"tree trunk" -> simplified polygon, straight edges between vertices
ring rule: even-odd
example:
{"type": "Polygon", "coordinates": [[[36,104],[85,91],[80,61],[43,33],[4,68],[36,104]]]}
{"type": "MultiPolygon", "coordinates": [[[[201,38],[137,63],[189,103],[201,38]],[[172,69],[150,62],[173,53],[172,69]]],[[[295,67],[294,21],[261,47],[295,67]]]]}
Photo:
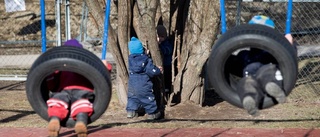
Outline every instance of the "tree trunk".
{"type": "Polygon", "coordinates": [[[151,55],[152,58],[155,64],[159,66],[162,66],[162,61],[159,47],[158,46],[157,38],[156,33],[155,15],[156,15],[158,1],[154,0],[139,0],[138,2],[137,0],[138,12],[139,24],[140,24],[139,28],[138,28],[140,32],[140,35],[138,35],[139,39],[147,45],[150,51],[151,55]],[[148,41],[148,43],[145,42],[148,41]]]}
{"type": "Polygon", "coordinates": [[[203,86],[203,78],[202,74],[205,63],[210,54],[211,48],[218,33],[219,15],[218,5],[215,3],[218,1],[208,0],[199,1],[195,0],[191,0],[189,10],[189,14],[184,32],[183,39],[182,50],[183,50],[181,54],[182,58],[182,67],[179,71],[177,77],[174,82],[174,93],[181,92],[181,101],[184,102],[190,100],[197,104],[202,104],[203,98],[202,100],[203,91],[201,87],[203,86]]]}
{"type": "MultiPolygon", "coordinates": [[[[179,91],[181,94],[181,99],[182,103],[189,100],[197,104],[202,104],[204,92],[203,87],[203,71],[204,65],[208,58],[213,44],[219,31],[218,28],[220,19],[219,16],[219,0],[213,0],[142,0],[134,1],[126,0],[121,1],[115,1],[119,3],[113,6],[118,6],[117,21],[117,34],[114,29],[109,26],[109,43],[111,50],[111,52],[117,64],[117,72],[119,76],[118,82],[123,88],[116,88],[121,91],[117,91],[122,101],[126,102],[128,74],[127,68],[128,56],[128,49],[127,45],[131,36],[137,36],[150,51],[152,59],[157,66],[162,66],[162,59],[160,50],[158,46],[156,32],[156,26],[162,21],[162,23],[168,30],[170,38],[177,36],[179,45],[176,46],[177,58],[182,61],[178,63],[178,70],[173,82],[173,91],[176,95],[179,91]],[[162,20],[158,20],[161,16],[162,20]]],[[[87,3],[91,12],[99,26],[99,30],[103,30],[104,14],[103,6],[96,0],[86,0],[87,3]]],[[[154,82],[156,93],[161,93],[163,90],[162,82],[162,77],[157,77],[154,82]]]]}
{"type": "MultiPolygon", "coordinates": [[[[127,89],[128,73],[127,68],[124,57],[125,58],[129,55],[125,55],[123,54],[121,49],[122,49],[118,43],[120,43],[116,40],[118,39],[117,35],[111,25],[111,23],[109,23],[108,38],[108,46],[110,47],[111,51],[112,54],[116,62],[117,68],[117,72],[119,76],[120,79],[118,79],[117,92],[118,97],[122,105],[126,105],[127,95],[127,89]]],[[[95,20],[99,26],[99,30],[103,31],[104,25],[105,12],[103,9],[104,5],[98,2],[100,1],[97,0],[85,0],[89,9],[95,20]]],[[[125,47],[127,48],[126,44],[125,47]]]]}
{"type": "Polygon", "coordinates": [[[127,46],[130,39],[131,16],[131,11],[130,0],[121,0],[119,1],[118,2],[118,36],[119,44],[121,48],[120,48],[124,57],[124,60],[125,64],[128,64],[128,56],[129,54],[127,46]]]}
{"type": "Polygon", "coordinates": [[[169,27],[171,27],[170,22],[171,18],[170,20],[170,13],[171,15],[170,10],[171,10],[170,7],[171,7],[170,0],[160,0],[160,8],[161,14],[163,25],[164,26],[167,28],[169,33],[168,33],[169,35],[172,29],[169,27]]]}
{"type": "MultiPolygon", "coordinates": [[[[120,46],[119,50],[121,51],[121,55],[123,59],[124,63],[124,68],[123,66],[122,69],[125,69],[126,70],[123,75],[127,76],[125,78],[121,78],[121,75],[117,75],[118,76],[117,79],[117,89],[116,87],[118,97],[121,103],[125,106],[127,103],[127,86],[128,76],[127,67],[125,67],[126,66],[128,66],[128,56],[129,54],[127,46],[128,46],[128,41],[130,40],[131,16],[131,5],[130,0],[122,0],[118,1],[118,26],[117,33],[118,31],[119,48],[120,46]]],[[[123,71],[120,66],[118,67],[119,71],[123,71]]]]}

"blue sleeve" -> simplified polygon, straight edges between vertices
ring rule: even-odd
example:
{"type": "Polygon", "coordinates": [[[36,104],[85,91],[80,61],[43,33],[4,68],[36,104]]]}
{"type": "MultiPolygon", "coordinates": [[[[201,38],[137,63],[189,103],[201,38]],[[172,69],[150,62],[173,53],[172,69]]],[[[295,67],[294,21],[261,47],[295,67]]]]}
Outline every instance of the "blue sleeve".
{"type": "Polygon", "coordinates": [[[251,75],[255,75],[258,70],[261,66],[262,66],[264,65],[259,62],[255,62],[253,63],[252,63],[246,66],[243,71],[243,76],[251,75]]]}
{"type": "Polygon", "coordinates": [[[160,74],[161,73],[159,68],[153,64],[153,62],[151,58],[149,58],[148,61],[146,68],[146,72],[149,77],[153,77],[160,74]]]}

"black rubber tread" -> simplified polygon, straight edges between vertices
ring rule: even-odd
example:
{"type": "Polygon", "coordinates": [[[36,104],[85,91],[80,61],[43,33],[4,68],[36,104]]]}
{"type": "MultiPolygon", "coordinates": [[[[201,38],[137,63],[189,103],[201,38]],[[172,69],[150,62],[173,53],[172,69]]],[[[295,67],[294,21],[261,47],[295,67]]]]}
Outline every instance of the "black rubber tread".
{"type": "MultiPolygon", "coordinates": [[[[33,64],[29,72],[27,77],[26,88],[28,100],[35,112],[40,115],[43,119],[48,120],[46,100],[49,98],[49,93],[46,88],[44,80],[50,74],[57,70],[64,71],[69,71],[78,73],[87,78],[93,84],[94,88],[95,99],[93,101],[94,113],[89,119],[88,123],[94,122],[96,120],[104,113],[107,108],[111,98],[111,82],[110,75],[108,71],[100,59],[94,54],[87,50],[75,47],[65,46],[59,46],[51,49],[41,55],[37,59],[33,64]]],[[[60,122],[62,126],[73,127],[75,123],[70,117],[67,121],[60,122]]]]}
{"type": "MultiPolygon", "coordinates": [[[[220,37],[214,46],[208,61],[206,72],[207,83],[210,89],[214,89],[222,98],[233,105],[238,107],[243,108],[242,104],[238,95],[231,87],[227,81],[224,75],[224,68],[226,61],[231,54],[238,49],[242,48],[251,47],[255,48],[262,49],[270,53],[277,61],[280,69],[284,78],[284,90],[288,96],[294,87],[296,80],[298,71],[296,50],[294,48],[284,36],[277,31],[269,27],[263,25],[255,24],[243,24],[235,27],[229,30],[224,34],[220,37]]],[[[271,98],[266,96],[261,104],[260,109],[267,108],[273,106],[278,103],[271,98]]]]}

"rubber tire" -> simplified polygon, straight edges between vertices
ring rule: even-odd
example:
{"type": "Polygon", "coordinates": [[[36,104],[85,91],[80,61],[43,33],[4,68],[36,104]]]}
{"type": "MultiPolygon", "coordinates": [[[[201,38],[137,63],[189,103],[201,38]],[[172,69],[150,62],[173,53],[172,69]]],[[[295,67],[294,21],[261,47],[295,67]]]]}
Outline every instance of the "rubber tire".
{"type": "MultiPolygon", "coordinates": [[[[45,85],[45,78],[52,73],[57,70],[62,71],[69,71],[77,73],[85,77],[93,84],[95,97],[93,101],[93,105],[94,111],[93,115],[88,119],[88,124],[92,123],[100,117],[106,110],[109,104],[111,97],[111,83],[110,74],[107,69],[99,58],[91,52],[85,49],[75,47],[67,46],[58,46],[60,47],[55,47],[47,51],[38,57],[33,64],[30,69],[27,77],[26,86],[27,97],[29,102],[36,113],[49,122],[47,111],[47,106],[46,102],[49,98],[49,92],[45,85]]],[[[71,118],[61,122],[61,126],[66,127],[74,127],[75,121],[71,118]]]]}
{"type": "MultiPolygon", "coordinates": [[[[214,46],[207,63],[206,76],[209,88],[214,89],[223,99],[231,104],[240,108],[243,108],[240,98],[233,88],[232,89],[230,85],[227,81],[224,74],[224,68],[226,61],[231,54],[238,49],[248,47],[252,47],[262,49],[270,53],[276,59],[278,63],[284,79],[284,90],[288,96],[294,87],[297,77],[298,72],[297,55],[296,51],[294,48],[284,36],[277,31],[269,27],[263,25],[255,24],[244,24],[235,27],[229,30],[224,34],[220,37],[214,46]]],[[[260,107],[260,109],[268,108],[277,104],[277,102],[271,98],[266,95],[260,107]]]]}

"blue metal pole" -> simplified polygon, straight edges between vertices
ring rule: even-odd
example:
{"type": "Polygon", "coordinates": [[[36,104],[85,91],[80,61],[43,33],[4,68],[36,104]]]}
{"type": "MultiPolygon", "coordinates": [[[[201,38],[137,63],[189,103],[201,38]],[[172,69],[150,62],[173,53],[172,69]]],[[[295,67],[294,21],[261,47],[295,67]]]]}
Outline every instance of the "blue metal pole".
{"type": "Polygon", "coordinates": [[[108,30],[109,22],[110,6],[110,0],[107,0],[106,7],[105,15],[104,26],[103,42],[102,55],[102,60],[106,59],[107,46],[108,40],[108,30]]]}
{"type": "Polygon", "coordinates": [[[291,31],[290,32],[291,28],[291,24],[292,10],[292,6],[293,0],[288,0],[287,12],[286,27],[285,34],[289,34],[291,31]]]}
{"type": "Polygon", "coordinates": [[[44,0],[40,0],[40,7],[41,13],[40,11],[41,17],[41,34],[42,48],[42,52],[43,54],[46,50],[46,29],[45,14],[45,2],[44,0]]]}
{"type": "Polygon", "coordinates": [[[226,19],[225,8],[225,4],[224,0],[220,0],[220,7],[221,21],[221,28],[222,34],[226,32],[226,19]]]}

